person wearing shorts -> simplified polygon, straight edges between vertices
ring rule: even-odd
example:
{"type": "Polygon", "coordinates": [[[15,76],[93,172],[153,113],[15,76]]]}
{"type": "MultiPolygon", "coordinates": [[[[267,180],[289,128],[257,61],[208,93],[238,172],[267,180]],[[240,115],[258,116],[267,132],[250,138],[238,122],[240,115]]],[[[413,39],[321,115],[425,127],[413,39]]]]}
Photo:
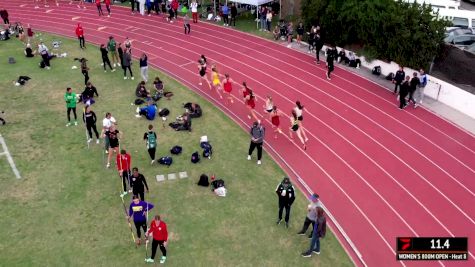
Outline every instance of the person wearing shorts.
{"type": "Polygon", "coordinates": [[[251,119],[258,120],[258,119],[255,113],[255,105],[256,99],[252,90],[245,85],[245,83],[242,84],[246,87],[245,88],[244,90],[248,93],[244,93],[245,95],[245,103],[249,110],[249,113],[248,118],[251,119]]]}
{"type": "Polygon", "coordinates": [[[230,74],[225,74],[225,78],[222,82],[222,86],[224,91],[227,95],[226,99],[228,103],[233,104],[234,102],[231,94],[232,90],[232,81],[229,75],[230,74]]]}
{"type": "MultiPolygon", "coordinates": [[[[112,117],[111,113],[107,112],[105,117],[103,120],[103,124],[102,135],[104,135],[104,133],[110,129],[110,127],[116,123],[116,121],[114,117],[112,117]]],[[[107,136],[105,136],[104,141],[104,146],[105,144],[104,150],[105,148],[105,153],[108,153],[109,151],[109,140],[107,136]]]]}
{"type": "Polygon", "coordinates": [[[113,153],[114,151],[117,155],[119,151],[119,141],[122,135],[120,131],[115,128],[115,125],[111,125],[109,129],[103,133],[103,138],[107,137],[109,141],[108,161],[106,167],[109,168],[110,166],[110,161],[113,153]]]}
{"type": "Polygon", "coordinates": [[[220,91],[221,91],[221,82],[219,76],[219,74],[217,70],[216,66],[212,66],[212,69],[211,78],[213,86],[216,90],[220,98],[223,99],[223,98],[220,91]]]}
{"type": "Polygon", "coordinates": [[[270,111],[271,121],[272,127],[275,128],[274,133],[274,138],[277,138],[277,133],[283,134],[282,130],[280,128],[280,116],[283,114],[277,109],[278,108],[274,105],[271,112],[270,111]]]}
{"type": "Polygon", "coordinates": [[[301,101],[296,101],[296,107],[294,107],[294,111],[296,112],[298,120],[299,120],[299,127],[301,128],[301,132],[303,137],[306,143],[308,140],[308,139],[305,131],[303,127],[303,112],[304,106],[299,102],[301,101]]]}
{"type": "Polygon", "coordinates": [[[300,126],[300,122],[301,122],[298,118],[298,116],[295,110],[292,110],[292,113],[290,118],[291,126],[289,131],[289,135],[290,139],[293,139],[293,137],[292,133],[295,132],[302,143],[303,145],[303,149],[306,150],[306,143],[302,135],[302,130],[300,126]]]}
{"type": "Polygon", "coordinates": [[[265,112],[267,112],[269,115],[269,119],[271,119],[272,115],[273,108],[274,106],[273,101],[271,96],[267,96],[266,101],[264,106],[265,112]]]}
{"type": "Polygon", "coordinates": [[[198,62],[199,62],[199,64],[198,66],[200,78],[199,83],[200,87],[202,84],[202,80],[205,80],[210,88],[211,88],[211,86],[206,76],[207,68],[207,61],[205,56],[203,55],[201,55],[201,56],[198,62]]]}

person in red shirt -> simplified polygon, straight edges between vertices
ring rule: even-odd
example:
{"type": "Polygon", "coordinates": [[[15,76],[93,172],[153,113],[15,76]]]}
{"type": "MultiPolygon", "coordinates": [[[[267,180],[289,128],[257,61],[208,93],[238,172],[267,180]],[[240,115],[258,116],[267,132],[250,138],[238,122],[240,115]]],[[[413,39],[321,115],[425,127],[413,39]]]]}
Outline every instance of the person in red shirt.
{"type": "Polygon", "coordinates": [[[97,9],[99,14],[99,16],[103,16],[104,15],[102,10],[101,1],[102,0],[95,0],[97,9]]]}
{"type": "Polygon", "coordinates": [[[234,102],[231,94],[232,90],[232,82],[233,82],[230,77],[229,74],[225,74],[225,78],[222,82],[222,87],[227,96],[226,98],[228,102],[228,103],[232,104],[234,102]]]}
{"type": "Polygon", "coordinates": [[[110,8],[111,4],[111,0],[104,0],[105,5],[108,12],[108,16],[109,18],[111,14],[111,10],[110,8]]]}
{"type": "Polygon", "coordinates": [[[148,236],[152,233],[153,238],[152,243],[152,253],[151,258],[145,259],[145,262],[149,263],[153,263],[156,253],[157,246],[159,246],[161,251],[163,255],[160,260],[160,263],[165,263],[166,259],[166,248],[168,241],[168,237],[167,226],[165,222],[161,220],[161,217],[157,214],[154,219],[151,223],[150,228],[146,234],[147,241],[148,243],[148,236]]]}
{"type": "Polygon", "coordinates": [[[83,49],[85,48],[85,46],[84,31],[80,23],[78,23],[76,28],[75,32],[78,38],[80,44],[80,48],[83,49]]]}
{"type": "Polygon", "coordinates": [[[123,193],[121,194],[121,198],[127,194],[127,185],[128,183],[130,187],[130,178],[131,158],[130,154],[127,153],[126,150],[121,150],[120,155],[119,153],[116,157],[116,163],[117,169],[119,173],[119,176],[122,177],[123,189],[123,193]]]}
{"type": "Polygon", "coordinates": [[[177,16],[179,4],[177,0],[173,0],[171,4],[171,6],[174,12],[175,19],[177,19],[177,16]]]}
{"type": "Polygon", "coordinates": [[[251,119],[258,120],[257,116],[255,113],[255,104],[256,98],[253,92],[249,87],[248,89],[246,82],[243,82],[243,88],[242,90],[243,96],[245,103],[249,110],[249,113],[248,118],[251,119]]]}

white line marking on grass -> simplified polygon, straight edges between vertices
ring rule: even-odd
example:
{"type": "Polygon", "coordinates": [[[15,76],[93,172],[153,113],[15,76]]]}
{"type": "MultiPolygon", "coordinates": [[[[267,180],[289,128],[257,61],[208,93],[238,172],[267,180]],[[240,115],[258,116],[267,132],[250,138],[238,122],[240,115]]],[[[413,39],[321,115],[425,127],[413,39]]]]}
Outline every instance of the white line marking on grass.
{"type": "Polygon", "coordinates": [[[0,155],[6,155],[8,161],[17,179],[20,179],[21,177],[19,172],[9,152],[6,144],[2,136],[0,134],[0,142],[2,145],[4,153],[3,151],[0,155]]]}

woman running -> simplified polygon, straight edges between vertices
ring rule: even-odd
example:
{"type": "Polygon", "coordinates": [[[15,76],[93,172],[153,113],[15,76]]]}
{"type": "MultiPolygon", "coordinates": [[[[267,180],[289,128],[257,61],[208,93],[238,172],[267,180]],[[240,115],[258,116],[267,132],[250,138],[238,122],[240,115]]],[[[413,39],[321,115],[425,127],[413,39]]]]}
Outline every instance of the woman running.
{"type": "Polygon", "coordinates": [[[283,133],[279,126],[280,126],[280,116],[283,115],[281,111],[277,109],[278,108],[274,105],[270,114],[272,127],[274,127],[275,128],[274,133],[275,133],[274,137],[277,138],[277,133],[283,134],[283,133]]]}
{"type": "Polygon", "coordinates": [[[96,5],[98,12],[99,16],[103,16],[104,15],[102,9],[101,0],[95,0],[96,5]]]}
{"type": "Polygon", "coordinates": [[[254,111],[256,99],[254,95],[252,90],[249,88],[247,86],[246,82],[244,82],[242,83],[243,87],[242,92],[243,93],[244,101],[248,109],[249,109],[249,113],[248,118],[250,119],[254,118],[255,121],[259,120],[258,119],[255,113],[255,109],[254,111]]]}
{"type": "Polygon", "coordinates": [[[110,9],[111,5],[111,0],[104,0],[105,5],[108,13],[108,17],[110,17],[111,13],[111,7],[110,9]]]}
{"type": "Polygon", "coordinates": [[[200,65],[198,65],[199,73],[200,77],[199,84],[201,87],[203,79],[208,85],[210,89],[211,87],[209,81],[206,76],[207,68],[207,61],[205,56],[203,55],[201,55],[201,56],[198,62],[199,62],[200,65]]]}
{"type": "Polygon", "coordinates": [[[295,110],[292,110],[292,113],[290,119],[291,122],[291,126],[289,130],[289,135],[290,139],[294,139],[293,138],[292,132],[295,132],[302,143],[303,145],[303,149],[306,150],[306,143],[303,138],[302,135],[302,130],[300,126],[299,128],[300,121],[295,110]]]}
{"type": "Polygon", "coordinates": [[[96,143],[99,144],[99,134],[97,130],[96,125],[97,118],[95,113],[91,110],[90,106],[86,106],[83,115],[83,121],[86,125],[88,136],[89,137],[87,141],[89,143],[93,140],[92,137],[92,130],[93,130],[96,136],[96,143]]]}
{"type": "MultiPolygon", "coordinates": [[[[212,81],[213,86],[216,90],[220,98],[223,99],[223,98],[220,91],[221,91],[221,82],[219,76],[219,74],[215,65],[212,65],[211,79],[212,81]]],[[[210,88],[211,90],[211,87],[210,88]]]]}
{"type": "Polygon", "coordinates": [[[233,104],[234,102],[231,94],[232,90],[232,82],[233,82],[230,77],[229,74],[225,74],[225,78],[222,82],[222,85],[223,89],[227,96],[226,98],[228,102],[228,103],[233,104]]]}
{"type": "Polygon", "coordinates": [[[273,103],[272,97],[271,96],[267,96],[266,101],[264,107],[264,108],[267,113],[269,113],[269,117],[271,120],[272,116],[273,108],[275,107],[273,103]]]}
{"type": "Polygon", "coordinates": [[[300,120],[299,127],[306,143],[308,141],[307,134],[306,136],[305,130],[303,126],[303,115],[302,115],[304,107],[305,106],[301,105],[300,101],[296,101],[296,106],[294,109],[297,115],[299,122],[300,120]]]}
{"type": "Polygon", "coordinates": [[[114,124],[112,124],[107,131],[105,131],[102,135],[103,138],[107,137],[109,141],[108,158],[106,167],[109,168],[110,166],[110,161],[113,153],[114,151],[117,155],[119,152],[119,142],[122,137],[122,132],[116,129],[114,124]]]}

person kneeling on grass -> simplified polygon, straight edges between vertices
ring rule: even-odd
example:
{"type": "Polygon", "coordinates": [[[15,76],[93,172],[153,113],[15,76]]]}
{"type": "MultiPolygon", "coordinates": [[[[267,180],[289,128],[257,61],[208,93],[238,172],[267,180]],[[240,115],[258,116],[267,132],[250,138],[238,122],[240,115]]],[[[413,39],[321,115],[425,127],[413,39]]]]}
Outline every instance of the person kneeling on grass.
{"type": "Polygon", "coordinates": [[[182,131],[187,130],[191,132],[191,118],[188,110],[186,110],[184,114],[181,117],[177,118],[178,126],[174,129],[177,131],[182,131]]]}
{"type": "Polygon", "coordinates": [[[147,230],[147,214],[154,206],[153,204],[140,200],[138,196],[134,194],[133,199],[133,200],[129,207],[129,212],[127,218],[130,222],[131,217],[133,218],[134,224],[136,228],[137,238],[138,236],[137,243],[139,246],[141,243],[141,232],[140,228],[143,227],[142,228],[145,234],[147,230]]]}
{"type": "Polygon", "coordinates": [[[150,263],[154,263],[154,259],[156,254],[157,246],[159,246],[161,251],[163,255],[160,260],[160,263],[165,263],[167,257],[167,253],[166,248],[168,241],[168,237],[167,224],[161,220],[161,217],[157,214],[154,219],[151,223],[150,228],[146,235],[147,241],[148,243],[148,237],[151,233],[153,237],[152,244],[152,253],[151,257],[145,260],[145,262],[150,263]]]}
{"type": "Polygon", "coordinates": [[[142,98],[146,98],[149,94],[149,93],[145,86],[145,81],[142,81],[137,85],[136,90],[136,97],[142,98]]]}
{"type": "Polygon", "coordinates": [[[152,101],[148,101],[148,105],[145,107],[141,108],[137,107],[137,110],[138,114],[136,114],[136,117],[139,118],[143,115],[144,116],[149,120],[154,120],[154,119],[156,115],[157,107],[152,101]]]}

